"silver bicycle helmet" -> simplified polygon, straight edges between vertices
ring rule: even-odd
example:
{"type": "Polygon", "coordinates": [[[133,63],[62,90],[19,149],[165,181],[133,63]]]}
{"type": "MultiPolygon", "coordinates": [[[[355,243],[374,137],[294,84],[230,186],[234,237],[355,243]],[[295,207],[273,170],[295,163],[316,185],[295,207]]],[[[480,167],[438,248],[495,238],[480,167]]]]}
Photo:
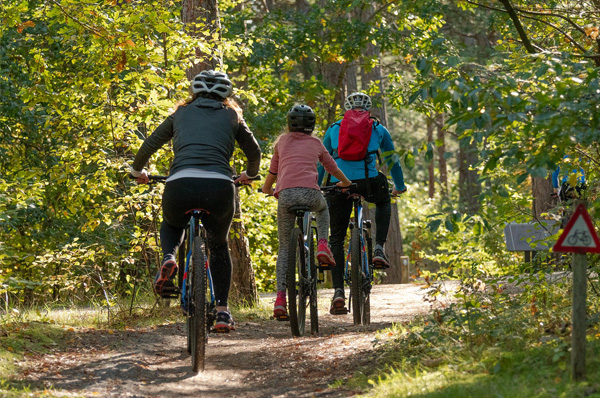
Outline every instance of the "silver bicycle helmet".
{"type": "Polygon", "coordinates": [[[316,123],[316,115],[310,106],[306,105],[294,105],[287,115],[288,127],[290,132],[300,132],[304,133],[309,134],[313,131],[316,123]]]}
{"type": "Polygon", "coordinates": [[[346,110],[350,110],[356,108],[360,108],[368,110],[372,107],[372,103],[370,98],[368,95],[361,92],[356,92],[351,94],[347,97],[345,101],[344,106],[346,110]]]}
{"type": "Polygon", "coordinates": [[[206,94],[214,94],[224,99],[230,96],[233,92],[233,86],[227,75],[223,72],[211,70],[205,70],[195,76],[192,82],[192,93],[195,94],[199,93],[206,94]]]}

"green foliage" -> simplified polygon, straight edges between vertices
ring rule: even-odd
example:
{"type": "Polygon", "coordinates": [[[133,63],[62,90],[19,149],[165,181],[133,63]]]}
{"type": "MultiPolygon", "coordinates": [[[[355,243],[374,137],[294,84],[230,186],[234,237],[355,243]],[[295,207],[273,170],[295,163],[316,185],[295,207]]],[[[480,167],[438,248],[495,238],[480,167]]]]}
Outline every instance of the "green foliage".
{"type": "MultiPolygon", "coordinates": [[[[584,396],[595,389],[599,380],[595,370],[600,364],[594,354],[587,356],[588,383],[571,382],[569,359],[570,335],[570,308],[569,279],[553,279],[547,274],[531,274],[527,277],[511,277],[487,280],[478,284],[464,284],[455,292],[456,301],[449,303],[438,295],[432,297],[435,310],[431,315],[404,325],[397,325],[383,332],[376,342],[378,347],[378,367],[358,375],[350,382],[369,392],[365,396],[381,397],[386,396],[465,397],[488,396],[490,391],[503,396],[529,397],[584,396]]],[[[588,330],[588,353],[596,353],[600,348],[598,323],[595,319],[588,330]]],[[[519,267],[508,270],[508,274],[523,275],[519,267]]],[[[592,313],[598,311],[596,304],[590,303],[592,313]]],[[[435,293],[440,289],[431,289],[435,293]]],[[[598,279],[591,279],[596,284],[598,279]]]]}
{"type": "MultiPolygon", "coordinates": [[[[105,289],[128,292],[131,279],[147,280],[154,252],[143,248],[155,245],[156,216],[159,210],[157,196],[126,181],[127,163],[149,127],[157,125],[168,112],[174,101],[185,92],[185,54],[191,53],[194,43],[185,39],[177,11],[166,2],[83,4],[79,2],[31,2],[20,3],[6,10],[3,19],[0,84],[8,101],[3,101],[0,121],[2,162],[0,205],[1,212],[0,240],[4,247],[0,277],[1,287],[11,304],[43,297],[81,299],[86,295],[95,295],[105,289]]],[[[168,157],[158,157],[157,167],[163,171],[168,167],[168,157]]]]}
{"type": "MultiPolygon", "coordinates": [[[[277,231],[277,200],[273,197],[269,197],[255,189],[240,189],[241,200],[244,204],[243,213],[243,219],[249,243],[251,257],[257,286],[260,291],[272,291],[276,290],[276,285],[275,266],[279,245],[277,231]]],[[[261,170],[267,170],[270,163],[270,156],[267,156],[262,159],[261,170]]]]}

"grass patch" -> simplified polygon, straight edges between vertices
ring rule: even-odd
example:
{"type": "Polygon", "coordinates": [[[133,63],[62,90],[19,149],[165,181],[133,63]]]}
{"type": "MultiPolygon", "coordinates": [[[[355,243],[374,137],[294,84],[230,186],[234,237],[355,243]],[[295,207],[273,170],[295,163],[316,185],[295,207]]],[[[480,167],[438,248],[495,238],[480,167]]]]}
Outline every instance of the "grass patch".
{"type": "MultiPolygon", "coordinates": [[[[87,330],[100,329],[109,331],[131,329],[143,329],[161,325],[185,322],[185,318],[179,306],[178,300],[158,301],[153,296],[139,297],[134,306],[116,303],[109,309],[100,305],[80,308],[59,306],[14,310],[0,318],[0,396],[10,398],[37,395],[52,397],[59,393],[46,390],[42,385],[31,385],[21,379],[19,365],[29,356],[67,350],[77,332],[87,330]]],[[[256,307],[245,305],[233,305],[231,309],[237,322],[257,322],[268,320],[272,311],[272,303],[267,299],[262,299],[256,307]]]]}
{"type": "Polygon", "coordinates": [[[25,397],[41,395],[49,397],[55,396],[53,392],[40,386],[32,386],[29,382],[19,379],[19,366],[25,357],[38,354],[46,354],[56,350],[64,349],[68,345],[69,335],[74,334],[74,329],[42,321],[1,322],[0,327],[0,396],[10,398],[25,397]]]}
{"type": "MultiPolygon", "coordinates": [[[[346,383],[346,387],[363,392],[365,397],[421,397],[425,398],[512,397],[600,397],[600,328],[596,317],[590,317],[587,339],[586,382],[573,382],[570,369],[570,316],[571,310],[569,284],[565,283],[538,283],[526,286],[517,294],[506,294],[494,286],[484,292],[463,287],[457,296],[457,302],[443,309],[433,310],[430,315],[404,325],[398,325],[381,332],[376,349],[377,365],[369,369],[363,369],[346,383]]],[[[597,296],[591,291],[588,300],[588,314],[599,313],[597,296]]]]}

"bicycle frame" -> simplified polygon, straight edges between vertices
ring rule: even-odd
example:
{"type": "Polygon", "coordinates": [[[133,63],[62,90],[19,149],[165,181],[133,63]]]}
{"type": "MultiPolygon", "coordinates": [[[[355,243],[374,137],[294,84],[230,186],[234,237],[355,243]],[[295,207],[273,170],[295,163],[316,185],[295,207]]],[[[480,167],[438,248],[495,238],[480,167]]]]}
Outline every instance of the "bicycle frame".
{"type": "Polygon", "coordinates": [[[350,295],[349,306],[352,310],[354,323],[356,325],[368,325],[370,322],[370,294],[373,280],[372,261],[372,242],[370,234],[370,221],[363,220],[363,216],[362,197],[357,194],[353,194],[348,197],[352,202],[353,216],[349,224],[350,232],[350,240],[344,273],[346,284],[350,286],[350,295]]]}
{"type": "MultiPolygon", "coordinates": [[[[185,314],[188,314],[189,305],[187,301],[187,276],[189,275],[192,252],[192,247],[189,243],[197,234],[201,234],[205,242],[206,240],[206,235],[201,222],[202,210],[193,210],[190,219],[184,242],[188,242],[187,249],[188,249],[185,260],[185,265],[181,282],[181,306],[185,314]]],[[[209,259],[207,254],[205,262],[205,266],[207,273],[207,277],[209,285],[210,297],[210,310],[216,307],[212,278],[209,265],[209,259]]]]}
{"type": "Polygon", "coordinates": [[[294,206],[289,209],[295,212],[295,226],[290,235],[290,246],[288,256],[288,268],[286,272],[286,279],[288,299],[289,319],[293,336],[303,336],[305,331],[306,309],[310,308],[311,333],[318,333],[317,285],[319,281],[314,246],[315,242],[316,228],[313,224],[313,216],[306,206],[294,206]]]}
{"type": "MultiPolygon", "coordinates": [[[[363,207],[360,197],[355,197],[350,200],[353,200],[353,216],[351,219],[351,223],[350,228],[360,228],[359,231],[361,250],[362,262],[361,260],[362,270],[364,273],[366,281],[368,281],[370,286],[373,279],[373,273],[369,265],[372,263],[372,255],[370,237],[371,236],[365,237],[365,226],[363,226],[363,207]]],[[[349,265],[352,248],[351,241],[348,246],[344,274],[344,278],[347,284],[350,284],[349,269],[349,265]]]]}
{"type": "MultiPolygon", "coordinates": [[[[309,233],[310,229],[312,229],[315,237],[317,231],[316,227],[312,224],[313,216],[311,212],[305,212],[302,222],[302,226],[298,225],[301,229],[303,237],[303,241],[305,250],[305,255],[307,267],[308,276],[309,282],[318,275],[312,275],[313,263],[317,260],[310,255],[309,238],[309,233]]],[[[318,266],[318,262],[314,264],[318,266]]]]}

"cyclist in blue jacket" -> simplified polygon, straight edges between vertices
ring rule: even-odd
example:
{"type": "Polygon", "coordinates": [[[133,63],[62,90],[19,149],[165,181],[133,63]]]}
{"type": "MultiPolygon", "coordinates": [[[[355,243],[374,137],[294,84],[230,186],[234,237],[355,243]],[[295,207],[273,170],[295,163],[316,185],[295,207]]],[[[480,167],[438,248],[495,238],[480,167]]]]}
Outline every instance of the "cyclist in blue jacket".
{"type": "MultiPolygon", "coordinates": [[[[338,141],[340,132],[341,120],[329,127],[325,134],[323,143],[325,147],[333,156],[339,168],[357,186],[350,189],[350,193],[360,193],[368,202],[376,204],[375,220],[376,224],[375,244],[373,263],[376,268],[384,269],[390,266],[389,261],[384,250],[384,245],[387,239],[391,213],[391,199],[387,179],[385,175],[377,169],[378,152],[386,153],[395,150],[391,136],[388,130],[376,120],[372,123],[372,131],[370,140],[368,144],[366,157],[362,160],[352,161],[340,159],[337,155],[338,141]]],[[[330,216],[330,245],[336,264],[332,271],[332,282],[334,290],[334,296],[331,304],[330,313],[335,314],[346,314],[345,307],[344,278],[344,242],[352,209],[352,202],[347,199],[347,194],[339,193],[329,196],[328,201],[330,216]]],[[[372,102],[368,95],[359,92],[351,94],[346,98],[344,106],[347,111],[355,109],[367,111],[371,108],[372,102]]],[[[396,195],[406,192],[402,168],[397,160],[391,164],[389,169],[394,185],[391,195],[396,195]]],[[[323,180],[324,170],[320,168],[319,183],[323,180]]],[[[337,178],[331,177],[331,182],[337,182],[337,178]]]]}
{"type": "MultiPolygon", "coordinates": [[[[586,189],[586,183],[585,172],[582,167],[569,164],[565,164],[562,169],[563,173],[561,178],[561,169],[560,165],[552,174],[552,181],[554,193],[553,192],[553,197],[558,197],[563,202],[580,197],[584,189],[586,189]]],[[[569,159],[568,155],[562,159],[569,159]]]]}

